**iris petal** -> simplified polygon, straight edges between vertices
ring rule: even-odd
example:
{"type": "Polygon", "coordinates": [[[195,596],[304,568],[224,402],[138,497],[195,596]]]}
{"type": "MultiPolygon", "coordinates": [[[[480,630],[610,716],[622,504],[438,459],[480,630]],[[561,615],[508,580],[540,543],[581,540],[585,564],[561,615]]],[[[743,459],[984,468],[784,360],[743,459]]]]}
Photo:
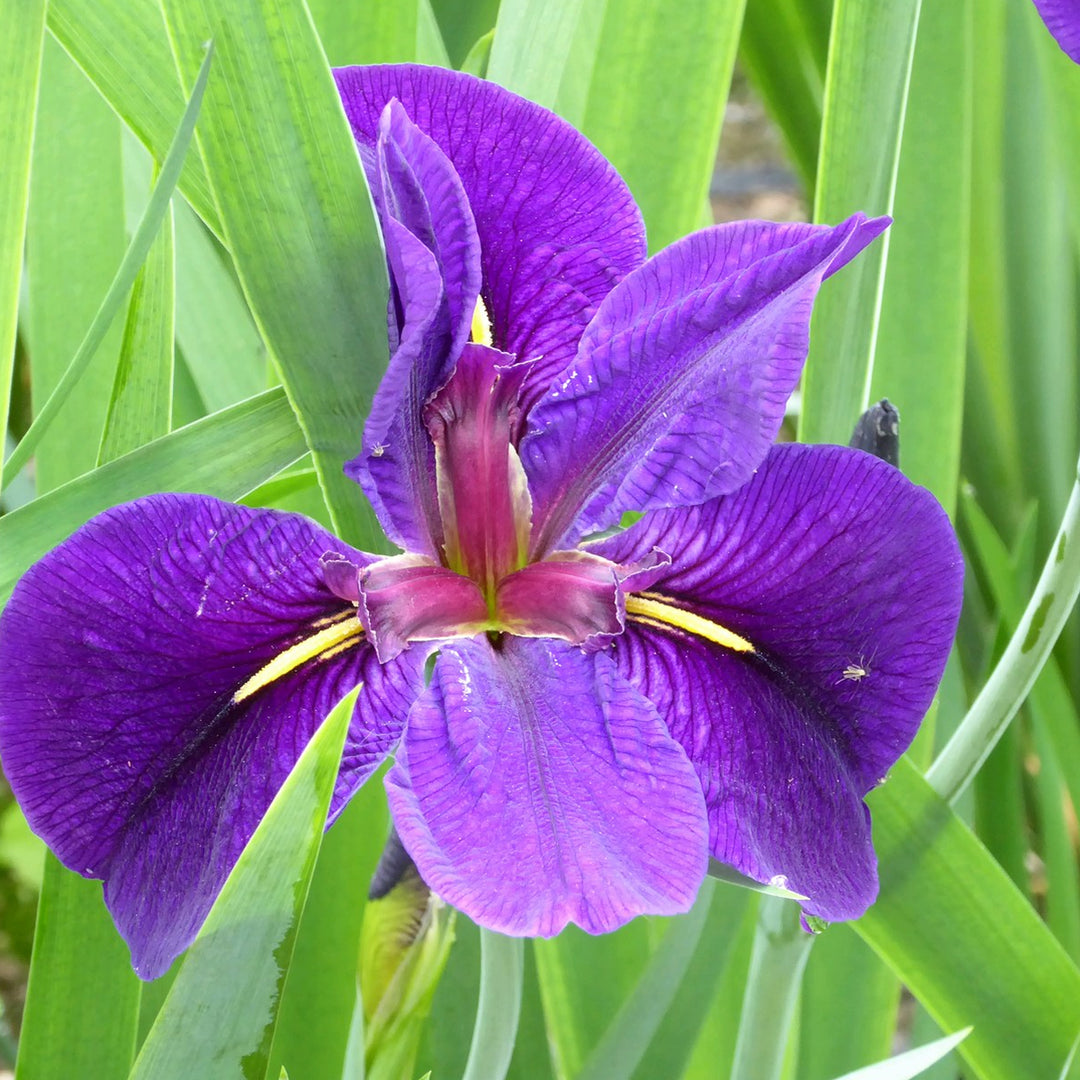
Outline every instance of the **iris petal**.
{"type": "Polygon", "coordinates": [[[1035,5],[1047,27],[1063,51],[1075,62],[1080,63],[1080,0],[1034,0],[1035,5]]]}
{"type": "Polygon", "coordinates": [[[354,613],[323,581],[320,556],[335,564],[369,562],[303,517],[224,504],[202,496],[164,495],[138,501],[101,514],[34,566],[20,582],[0,620],[0,748],[6,773],[31,826],[70,868],[105,881],[105,899],[142,977],[160,975],[193,938],[237,857],[321,719],[348,690],[363,682],[330,812],[334,816],[394,744],[409,705],[422,683],[419,655],[379,666],[354,613]]]}
{"type": "Polygon", "coordinates": [[[836,227],[750,222],[712,228],[692,235],[655,256],[611,292],[583,336],[576,360],[528,416],[528,432],[520,448],[534,501],[534,552],[539,555],[617,522],[622,511],[695,504],[743,485],[769,450],[806,359],[812,302],[823,280],[848,262],[887,226],[887,219],[868,220],[858,214],[836,227]]]}
{"type": "Polygon", "coordinates": [[[421,418],[425,402],[445,383],[468,337],[481,281],[479,242],[467,197],[453,166],[439,148],[411,122],[400,103],[391,101],[380,118],[378,137],[367,167],[380,215],[392,283],[391,358],[364,431],[363,453],[346,466],[346,473],[362,485],[386,526],[391,539],[410,550],[436,555],[442,541],[435,491],[434,458],[421,418]]]}
{"type": "Polygon", "coordinates": [[[530,371],[522,402],[528,407],[573,357],[579,336],[612,286],[645,259],[645,235],[640,213],[623,180],[585,137],[556,115],[495,85],[458,72],[408,65],[337,69],[335,77],[353,133],[362,146],[374,145],[381,111],[393,97],[399,100],[414,123],[437,143],[453,164],[468,196],[480,238],[485,300],[492,323],[495,346],[524,360],[540,359],[530,371]]]}
{"type": "Polygon", "coordinates": [[[551,936],[571,921],[593,933],[612,930],[640,913],[671,914],[686,910],[692,903],[705,871],[707,828],[701,790],[693,768],[652,707],[620,676],[606,656],[591,657],[561,642],[505,638],[498,649],[478,638],[455,643],[441,652],[430,687],[412,710],[397,762],[387,777],[389,800],[399,834],[425,880],[437,893],[485,927],[510,934],[551,936]]]}
{"type": "Polygon", "coordinates": [[[791,889],[808,896],[807,910],[828,919],[852,918],[865,909],[877,889],[864,794],[879,781],[908,745],[932,700],[954,633],[961,600],[962,562],[948,519],[932,497],[886,463],[847,448],[779,446],[746,487],[699,507],[655,512],[627,532],[591,548],[609,559],[627,562],[659,548],[672,562],[650,578],[649,594],[741,635],[756,651],[739,653],[666,621],[635,613],[628,599],[627,632],[615,640],[614,655],[620,670],[654,703],[697,766],[709,806],[713,854],[760,881],[783,875],[791,889]]]}

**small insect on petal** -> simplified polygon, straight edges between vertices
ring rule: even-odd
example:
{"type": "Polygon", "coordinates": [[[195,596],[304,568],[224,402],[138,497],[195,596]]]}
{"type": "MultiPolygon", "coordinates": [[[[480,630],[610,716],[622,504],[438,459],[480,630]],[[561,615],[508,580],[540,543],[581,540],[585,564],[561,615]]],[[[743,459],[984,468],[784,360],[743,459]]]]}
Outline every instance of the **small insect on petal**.
{"type": "Polygon", "coordinates": [[[841,673],[841,679],[836,682],[847,681],[858,682],[870,675],[871,671],[869,664],[866,660],[860,659],[859,663],[852,663],[847,665],[841,673]]]}

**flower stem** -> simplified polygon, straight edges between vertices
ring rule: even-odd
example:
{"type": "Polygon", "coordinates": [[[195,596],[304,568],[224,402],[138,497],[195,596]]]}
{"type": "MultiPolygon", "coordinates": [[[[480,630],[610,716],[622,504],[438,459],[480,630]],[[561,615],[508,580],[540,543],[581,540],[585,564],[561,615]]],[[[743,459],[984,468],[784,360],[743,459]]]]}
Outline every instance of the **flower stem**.
{"type": "Polygon", "coordinates": [[[469,1056],[462,1080],[503,1080],[509,1067],[515,1042],[521,1003],[523,975],[523,943],[521,939],[507,937],[481,928],[481,977],[478,1009],[469,1056]]]}
{"type": "Polygon", "coordinates": [[[805,966],[815,938],[800,927],[800,907],[790,901],[764,895],[760,902],[757,925],[743,1002],[731,1080],[776,1080],[781,1074],[792,1019],[805,966]]]}
{"type": "Polygon", "coordinates": [[[1080,466],[1079,462],[1077,477],[1058,532],[1030,601],[1001,658],[960,725],[927,773],[927,780],[943,798],[953,803],[972,780],[1025,699],[1053,648],[1080,592],[1080,466]]]}

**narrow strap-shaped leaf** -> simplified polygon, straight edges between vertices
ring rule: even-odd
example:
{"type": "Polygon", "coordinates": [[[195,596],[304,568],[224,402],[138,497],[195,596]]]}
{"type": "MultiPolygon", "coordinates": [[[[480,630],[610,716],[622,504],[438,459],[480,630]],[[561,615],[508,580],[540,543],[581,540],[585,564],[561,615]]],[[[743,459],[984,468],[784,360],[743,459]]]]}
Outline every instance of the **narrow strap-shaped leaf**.
{"type": "Polygon", "coordinates": [[[845,1074],[837,1080],[912,1080],[924,1072],[955,1049],[970,1033],[970,1028],[964,1028],[954,1034],[908,1051],[864,1068],[845,1074]]]}
{"type": "Polygon", "coordinates": [[[903,437],[902,469],[914,482],[929,487],[950,514],[955,505],[959,465],[967,329],[968,259],[971,208],[972,6],[969,0],[923,0],[897,182],[895,208],[897,224],[893,227],[870,400],[887,397],[900,411],[903,437]]]}
{"type": "Polygon", "coordinates": [[[537,940],[534,944],[540,990],[556,1074],[577,1077],[593,1049],[602,1039],[617,1015],[627,995],[639,981],[652,956],[652,943],[647,924],[640,918],[614,933],[598,937],[586,936],[575,929],[550,940],[537,940]]]}
{"type": "MultiPolygon", "coordinates": [[[[921,0],[837,0],[833,16],[814,210],[815,222],[835,222],[858,209],[873,215],[892,213],[915,42],[921,0]]],[[[889,248],[889,232],[879,244],[865,253],[819,299],[815,312],[810,352],[803,383],[803,411],[798,437],[805,442],[845,442],[856,419],[867,408],[879,326],[883,279],[889,248]]]]}
{"type": "MultiPolygon", "coordinates": [[[[328,832],[321,847],[299,931],[275,1033],[272,1060],[286,1063],[292,1080],[321,1080],[330,1076],[354,1080],[343,1071],[353,1016],[358,1007],[356,996],[360,926],[371,878],[383,846],[387,830],[387,807],[381,784],[372,779],[351,801],[328,832]]],[[[359,1061],[363,1062],[363,1040],[361,1035],[359,1061]]]]}
{"type": "Polygon", "coordinates": [[[18,1080],[46,1080],[69,1075],[125,1077],[134,1055],[141,984],[131,968],[128,952],[104,908],[100,882],[84,879],[63,867],[49,852],[38,910],[27,999],[20,1043],[17,1072],[18,1080]]]}
{"type": "Polygon", "coordinates": [[[363,64],[411,62],[417,60],[418,0],[400,0],[390,4],[377,0],[355,0],[346,4],[336,0],[310,0],[308,6],[327,57],[333,66],[363,64]]]}
{"type": "Polygon", "coordinates": [[[584,0],[503,0],[499,5],[494,37],[486,77],[548,108],[554,107],[569,52],[584,0]]]}
{"type": "Polygon", "coordinates": [[[1080,974],[1033,909],[973,835],[905,757],[894,767],[886,784],[869,796],[882,885],[878,900],[854,926],[918,998],[945,1031],[976,1024],[959,1051],[981,1080],[1058,1076],[1080,1026],[1080,974]]]}
{"type": "Polygon", "coordinates": [[[341,466],[357,452],[364,418],[387,357],[385,260],[356,148],[315,30],[303,5],[260,0],[165,0],[166,18],[184,85],[193,83],[208,38],[217,40],[216,73],[208,89],[198,132],[224,233],[242,285],[308,441],[336,531],[349,542],[373,547],[381,532],[358,487],[344,477],[341,466]]]}
{"type": "Polygon", "coordinates": [[[0,519],[0,602],[6,601],[16,581],[29,565],[94,515],[114,505],[158,491],[187,491],[235,500],[302,456],[307,449],[283,391],[277,388],[197,422],[149,444],[67,484],[0,519]]]}
{"type": "Polygon", "coordinates": [[[749,0],[740,45],[742,59],[754,84],[779,127],[808,194],[812,199],[816,177],[824,90],[826,49],[820,47],[806,10],[815,5],[793,0],[749,0]]]}
{"type": "Polygon", "coordinates": [[[173,220],[171,208],[167,208],[157,236],[133,284],[123,340],[98,459],[102,464],[168,433],[171,421],[172,401],[174,317],[174,263],[173,220]]]}
{"type": "Polygon", "coordinates": [[[266,350],[235,279],[227,267],[218,248],[195,213],[181,200],[175,207],[176,231],[176,341],[208,412],[215,412],[266,389],[266,350]]]}
{"type": "Polygon", "coordinates": [[[799,1017],[797,1070],[800,1080],[828,1080],[855,1066],[867,1064],[889,1054],[895,1033],[901,989],[896,976],[850,927],[839,925],[831,927],[816,940],[803,978],[799,1017]]]}
{"type": "Polygon", "coordinates": [[[682,979],[686,973],[706,925],[714,888],[713,882],[706,882],[693,908],[684,916],[675,918],[632,993],[627,996],[619,1013],[592,1052],[585,1066],[578,1075],[578,1080],[629,1080],[634,1070],[671,1003],[682,979]]]}
{"type": "MultiPolygon", "coordinates": [[[[53,39],[45,39],[35,132],[26,236],[26,304],[20,313],[24,344],[27,348],[34,415],[38,415],[68,366],[95,314],[121,259],[126,245],[121,153],[122,126],[85,77],[53,39]]],[[[121,338],[121,327],[118,323],[104,340],[84,382],[80,396],[62,411],[61,423],[37,453],[33,477],[38,494],[69,480],[94,466],[121,338]]],[[[3,476],[14,478],[24,453],[17,446],[3,476]]]]}
{"type": "Polygon", "coordinates": [[[162,165],[161,172],[145,211],[103,300],[75,355],[66,370],[7,463],[3,475],[12,476],[23,466],[86,372],[143,263],[166,214],[194,128],[209,72],[212,52],[208,50],[196,81],[186,110],[162,165]]]}
{"type": "MultiPolygon", "coordinates": [[[[897,181],[895,226],[890,230],[891,242],[870,401],[887,397],[901,412],[901,467],[912,480],[930,488],[949,512],[954,508],[958,479],[966,342],[968,236],[970,213],[971,65],[971,4],[963,0],[923,0],[897,181]]],[[[895,977],[850,930],[837,926],[819,939],[808,964],[800,1007],[799,1080],[825,1080],[887,1055],[896,1024],[900,987],[895,977]]],[[[925,723],[912,755],[933,746],[933,719],[925,723]]]]}
{"type": "Polygon", "coordinates": [[[643,211],[651,250],[659,250],[698,226],[707,198],[743,13],[745,0],[690,0],[677,6],[658,4],[650,0],[612,0],[607,5],[595,53],[582,128],[622,174],[643,211]]]}
{"type": "Polygon", "coordinates": [[[0,171],[0,437],[7,429],[20,284],[23,260],[32,135],[37,104],[46,5],[45,0],[28,0],[5,12],[5,31],[0,37],[0,98],[6,105],[0,112],[0,146],[4,146],[4,166],[0,171]]]}
{"type": "Polygon", "coordinates": [[[186,1080],[191,1077],[236,1076],[259,1080],[267,1074],[271,1039],[299,921],[318,853],[346,733],[358,690],[352,692],[335,707],[300,757],[235,866],[195,942],[190,947],[171,990],[137,1058],[130,1080],[186,1080]]]}
{"type": "Polygon", "coordinates": [[[417,62],[450,68],[451,65],[444,40],[430,0],[420,0],[418,15],[416,42],[416,58],[417,62]]]}
{"type": "MultiPolygon", "coordinates": [[[[158,0],[50,0],[48,14],[49,28],[135,134],[159,161],[164,157],[186,104],[176,76],[158,0]]],[[[179,186],[201,217],[216,232],[220,232],[216,210],[201,158],[197,151],[186,157],[179,186]]]]}
{"type": "Polygon", "coordinates": [[[672,920],[638,981],[592,1053],[577,1080],[628,1080],[632,1077],[678,1075],[689,1056],[734,943],[733,929],[751,899],[747,890],[707,881],[691,913],[672,920]]]}
{"type": "Polygon", "coordinates": [[[459,67],[475,42],[495,27],[499,6],[499,0],[431,0],[431,5],[444,39],[450,58],[450,66],[459,67]]]}

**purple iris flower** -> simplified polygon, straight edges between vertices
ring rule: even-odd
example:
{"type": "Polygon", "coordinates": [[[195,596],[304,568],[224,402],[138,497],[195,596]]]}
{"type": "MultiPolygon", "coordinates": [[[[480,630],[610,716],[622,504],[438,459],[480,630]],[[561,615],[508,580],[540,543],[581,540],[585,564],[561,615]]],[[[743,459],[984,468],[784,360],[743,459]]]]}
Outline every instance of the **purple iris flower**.
{"type": "Polygon", "coordinates": [[[819,286],[887,227],[859,214],[834,227],[748,222],[704,229],[646,261],[643,222],[625,184],[592,145],[558,117],[494,85],[454,72],[409,66],[341,69],[336,77],[381,221],[390,273],[390,365],[373,403],[359,456],[348,465],[403,554],[385,558],[356,551],[301,516],[174,493],[137,500],[96,517],[26,573],[0,619],[0,754],[28,821],[69,868],[104,881],[105,899],[143,977],[158,976],[192,940],[236,859],[318,723],[347,690],[361,684],[330,818],[393,750],[386,786],[396,830],[430,888],[484,926],[513,935],[555,935],[570,921],[592,932],[610,931],[639,914],[685,912],[703,880],[710,854],[760,882],[777,882],[806,897],[805,911],[830,921],[858,916],[874,898],[878,882],[864,797],[908,745],[937,688],[959,612],[962,565],[950,523],[932,496],[885,463],[854,449],[772,444],[806,356],[810,310],[819,286]],[[627,510],[645,516],[614,533],[627,510]]]}
{"type": "Polygon", "coordinates": [[[1076,63],[1080,63],[1080,0],[1034,0],[1035,6],[1047,27],[1063,51],[1076,63]]]}

